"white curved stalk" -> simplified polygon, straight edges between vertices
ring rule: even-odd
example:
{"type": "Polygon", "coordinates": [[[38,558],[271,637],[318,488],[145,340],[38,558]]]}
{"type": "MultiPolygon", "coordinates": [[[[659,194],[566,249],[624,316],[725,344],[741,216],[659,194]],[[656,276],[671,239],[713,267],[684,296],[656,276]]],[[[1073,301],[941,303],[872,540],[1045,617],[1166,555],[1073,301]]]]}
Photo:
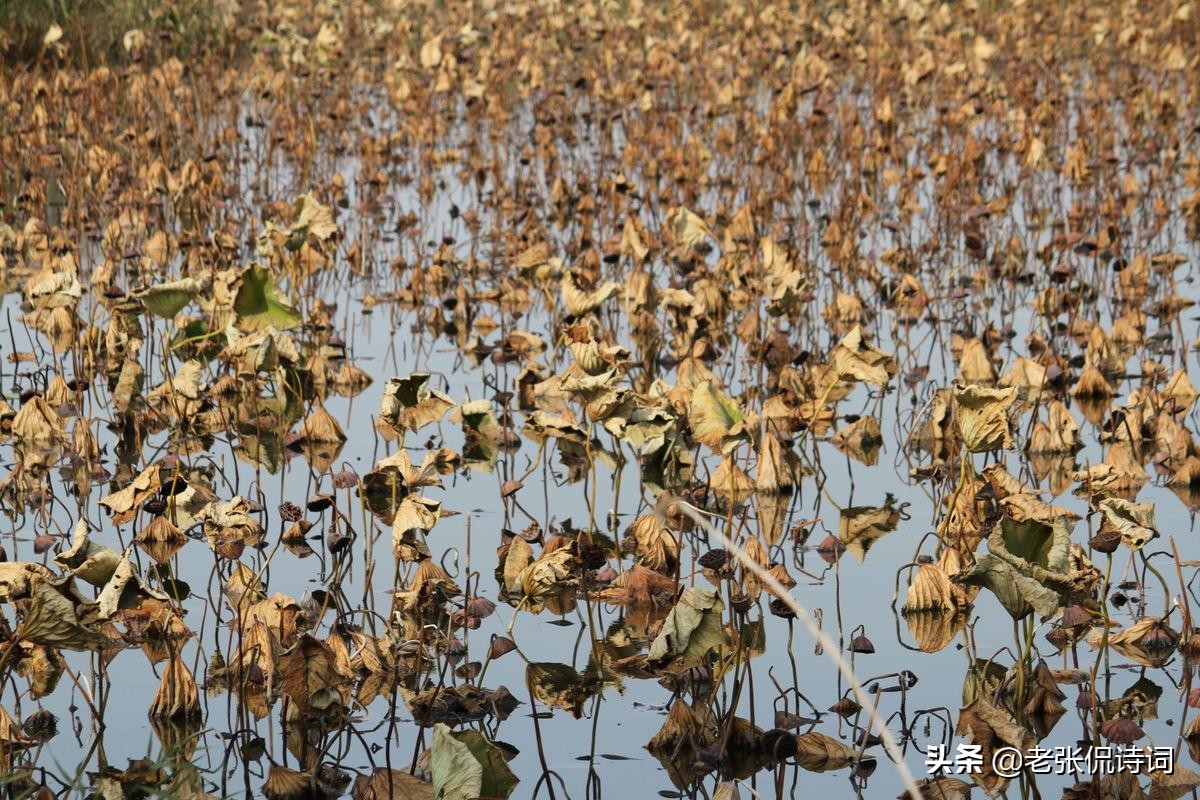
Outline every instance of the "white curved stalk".
{"type": "Polygon", "coordinates": [[[746,554],[744,550],[709,522],[700,510],[678,497],[671,497],[668,502],[660,502],[655,510],[661,513],[672,501],[697,524],[703,527],[713,539],[735,556],[744,568],[748,569],[776,596],[782,600],[821,646],[824,653],[832,660],[839,671],[851,686],[859,704],[867,713],[872,724],[876,729],[906,788],[907,795],[910,800],[924,800],[924,796],[907,766],[899,744],[876,709],[873,698],[868,694],[841,653],[839,647],[815,622],[807,612],[769,572],[746,554]]]}

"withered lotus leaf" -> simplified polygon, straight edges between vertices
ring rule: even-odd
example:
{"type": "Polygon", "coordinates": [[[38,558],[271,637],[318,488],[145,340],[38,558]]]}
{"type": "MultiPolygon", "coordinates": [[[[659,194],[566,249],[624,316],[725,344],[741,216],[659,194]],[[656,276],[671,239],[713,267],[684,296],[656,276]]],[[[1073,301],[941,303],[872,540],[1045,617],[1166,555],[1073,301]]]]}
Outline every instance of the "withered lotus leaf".
{"type": "Polygon", "coordinates": [[[700,663],[710,650],[723,644],[725,635],[722,618],[724,604],[714,591],[689,586],[683,593],[664,621],[648,652],[648,657],[652,662],[669,660],[678,663],[700,663]]]}
{"type": "Polygon", "coordinates": [[[833,365],[838,378],[845,380],[853,380],[872,385],[883,386],[897,371],[896,358],[873,346],[867,342],[861,326],[856,325],[838,344],[833,353],[833,365]]]}
{"type": "Polygon", "coordinates": [[[812,772],[823,772],[842,769],[855,763],[858,759],[858,751],[840,741],[820,732],[810,731],[796,736],[797,751],[795,759],[801,767],[812,772]]]}
{"type": "Polygon", "coordinates": [[[1008,411],[1016,399],[1016,389],[990,389],[975,384],[955,388],[953,395],[959,432],[968,450],[973,453],[979,453],[1011,448],[1013,443],[1008,411]]]}
{"type": "Polygon", "coordinates": [[[94,586],[103,586],[109,582],[122,559],[120,554],[108,547],[92,541],[85,520],[81,519],[75,525],[71,548],[55,557],[54,561],[56,565],[71,572],[74,576],[94,586]]]}
{"type": "Polygon", "coordinates": [[[52,583],[48,580],[39,580],[32,583],[25,613],[17,632],[18,639],[64,650],[99,650],[108,641],[93,621],[96,613],[96,604],[80,597],[71,578],[58,583],[52,583]]]}
{"type": "Polygon", "coordinates": [[[160,488],[161,482],[160,465],[152,464],[137,475],[128,485],[116,492],[100,500],[100,504],[106,507],[110,513],[113,524],[118,525],[133,519],[139,506],[160,488]]]}
{"type": "Polygon", "coordinates": [[[431,768],[434,788],[434,796],[443,800],[472,800],[479,797],[507,799],[519,781],[507,765],[503,752],[476,730],[453,732],[445,725],[438,722],[433,731],[431,768]]]}
{"type": "Polygon", "coordinates": [[[174,721],[198,718],[201,714],[198,689],[192,673],[176,651],[168,660],[158,689],[151,703],[149,714],[152,719],[174,721]]]}
{"type": "Polygon", "coordinates": [[[279,655],[280,692],[289,698],[303,711],[323,711],[343,701],[344,678],[336,670],[334,656],[328,644],[304,633],[297,642],[279,655]]]}
{"type": "Polygon", "coordinates": [[[359,775],[355,780],[351,790],[352,800],[434,800],[433,785],[416,777],[411,773],[396,769],[380,768],[369,774],[359,775]]]}

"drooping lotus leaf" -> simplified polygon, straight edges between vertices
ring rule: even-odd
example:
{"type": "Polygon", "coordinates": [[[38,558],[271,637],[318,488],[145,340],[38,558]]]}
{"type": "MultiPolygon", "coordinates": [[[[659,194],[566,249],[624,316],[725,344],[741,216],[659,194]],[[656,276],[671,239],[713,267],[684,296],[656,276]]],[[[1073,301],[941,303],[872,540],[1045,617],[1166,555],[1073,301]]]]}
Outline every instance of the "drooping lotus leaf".
{"type": "Polygon", "coordinates": [[[265,267],[255,263],[241,273],[233,305],[238,318],[240,328],[249,331],[271,326],[283,330],[299,327],[304,320],[295,308],[280,298],[275,283],[274,275],[265,267]]]}
{"type": "Polygon", "coordinates": [[[440,419],[455,403],[449,396],[426,385],[431,377],[429,373],[414,373],[408,376],[393,378],[386,383],[381,404],[380,420],[399,434],[405,431],[416,431],[440,419]]]}
{"type": "Polygon", "coordinates": [[[1033,519],[1020,522],[1004,516],[988,536],[988,552],[978,556],[974,565],[957,574],[954,579],[962,584],[986,587],[991,590],[1014,619],[1021,619],[1036,611],[1042,617],[1051,616],[1065,600],[1081,595],[1090,588],[1095,578],[1094,571],[1073,568],[1070,535],[1073,521],[1062,517],[1050,525],[1033,519]]]}
{"type": "Polygon", "coordinates": [[[664,621],[659,633],[649,648],[648,657],[651,662],[677,659],[684,663],[699,663],[709,650],[722,644],[724,640],[722,613],[724,604],[714,591],[695,587],[687,587],[664,621]]]}
{"type": "Polygon", "coordinates": [[[856,325],[839,343],[833,352],[833,364],[838,380],[854,380],[873,385],[882,386],[897,372],[896,358],[869,344],[866,340],[861,327],[856,325]]]}
{"type": "Polygon", "coordinates": [[[975,385],[954,388],[954,395],[959,431],[969,452],[978,453],[1012,448],[1012,434],[1008,417],[1008,410],[1016,400],[1017,392],[1016,388],[1002,389],[991,389],[975,385]]]}
{"type": "Polygon", "coordinates": [[[121,560],[121,556],[114,550],[91,540],[85,519],[77,522],[74,530],[72,547],[54,558],[55,564],[72,573],[78,578],[98,587],[106,584],[112,576],[121,560]]]}
{"type": "Polygon", "coordinates": [[[1154,503],[1137,503],[1118,497],[1109,497],[1099,501],[1099,506],[1104,516],[1104,527],[1110,528],[1119,532],[1123,542],[1132,550],[1139,550],[1148,542],[1159,535],[1156,527],[1154,503]]]}
{"type": "Polygon", "coordinates": [[[211,282],[201,278],[186,277],[175,281],[149,286],[133,293],[146,309],[160,317],[172,319],[195,298],[208,289],[211,282]]]}
{"type": "Polygon", "coordinates": [[[453,731],[445,724],[439,723],[434,726],[431,754],[431,766],[435,798],[442,800],[474,800],[481,797],[502,799],[508,797],[518,783],[518,779],[508,767],[502,750],[475,730],[453,731]]]}
{"type": "Polygon", "coordinates": [[[95,615],[97,604],[80,597],[72,579],[68,577],[60,581],[38,580],[31,585],[29,604],[21,624],[16,633],[18,639],[55,648],[80,651],[101,649],[107,640],[92,620],[95,615]]]}

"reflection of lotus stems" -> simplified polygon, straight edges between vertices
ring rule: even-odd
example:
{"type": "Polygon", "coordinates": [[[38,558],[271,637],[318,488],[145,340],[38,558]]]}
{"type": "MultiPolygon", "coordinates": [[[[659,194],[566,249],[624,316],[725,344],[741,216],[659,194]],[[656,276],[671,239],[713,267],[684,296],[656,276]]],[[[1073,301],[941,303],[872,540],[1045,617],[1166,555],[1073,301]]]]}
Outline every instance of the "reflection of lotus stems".
{"type": "Polygon", "coordinates": [[[840,377],[835,374],[817,402],[813,409],[813,414],[811,422],[802,430],[800,435],[796,444],[798,448],[802,447],[805,441],[807,434],[811,430],[819,423],[821,411],[833,389],[840,381],[840,377]]]}
{"type": "MultiPolygon", "coordinates": [[[[1105,574],[1102,588],[1101,607],[1103,614],[1103,630],[1096,661],[1091,670],[1091,688],[1094,698],[1097,692],[1097,683],[1096,679],[1101,657],[1104,659],[1106,683],[1105,695],[1107,699],[1108,689],[1108,684],[1111,678],[1111,671],[1109,665],[1109,642],[1110,620],[1108,604],[1108,597],[1112,567],[1112,554],[1108,553],[1105,574]]],[[[1093,707],[1097,709],[1093,722],[1093,739],[1099,742],[1099,732],[1100,716],[1098,712],[1099,702],[1093,702],[1093,707]]]]}
{"type": "Polygon", "coordinates": [[[852,669],[828,635],[816,625],[811,616],[768,571],[748,556],[743,548],[736,544],[713,526],[692,505],[678,498],[679,507],[742,562],[743,566],[755,574],[796,616],[822,647],[823,651],[834,663],[841,674],[850,684],[860,705],[867,710],[872,723],[877,729],[885,749],[894,763],[910,799],[915,800],[924,797],[905,762],[904,755],[897,740],[875,708],[869,695],[858,680],[852,669]]]}
{"type": "Polygon", "coordinates": [[[531,683],[527,681],[527,689],[529,693],[531,708],[531,716],[534,722],[535,734],[538,756],[542,769],[542,775],[535,787],[532,797],[537,796],[544,780],[551,799],[556,800],[552,782],[549,779],[551,775],[558,775],[548,768],[540,730],[540,723],[536,708],[536,700],[531,683]]]}
{"type": "MultiPolygon", "coordinates": [[[[1137,551],[1141,556],[1144,567],[1142,578],[1142,584],[1144,590],[1145,581],[1144,576],[1147,569],[1155,575],[1161,583],[1164,594],[1164,609],[1162,617],[1165,621],[1171,610],[1171,595],[1168,584],[1164,576],[1150,562],[1151,556],[1147,556],[1143,548],[1137,551]]],[[[1166,554],[1165,551],[1158,551],[1152,555],[1166,554]]]]}
{"type": "Polygon", "coordinates": [[[969,452],[964,452],[961,457],[959,478],[952,495],[945,515],[939,524],[936,532],[940,540],[958,504],[957,503],[962,489],[969,477],[973,476],[973,467],[969,452]]]}

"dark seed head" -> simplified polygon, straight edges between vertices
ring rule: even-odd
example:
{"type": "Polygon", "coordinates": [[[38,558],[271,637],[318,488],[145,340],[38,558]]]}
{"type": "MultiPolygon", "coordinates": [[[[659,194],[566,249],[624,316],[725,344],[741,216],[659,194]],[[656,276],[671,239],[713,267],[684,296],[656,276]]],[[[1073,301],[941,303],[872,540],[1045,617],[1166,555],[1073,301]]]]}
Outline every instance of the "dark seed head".
{"type": "Polygon", "coordinates": [[[769,605],[770,612],[774,615],[786,619],[794,619],[796,616],[793,610],[782,600],[777,598],[771,601],[769,605]]]}
{"type": "Polygon", "coordinates": [[[303,516],[303,512],[301,508],[295,504],[289,501],[282,502],[278,508],[281,519],[287,522],[297,522],[301,520],[303,516]]]}
{"type": "Polygon", "coordinates": [[[727,550],[720,548],[716,548],[708,551],[698,558],[698,562],[701,566],[707,569],[719,570],[728,562],[729,554],[727,550]]]}
{"type": "Polygon", "coordinates": [[[875,651],[873,644],[865,634],[861,634],[852,639],[848,649],[852,652],[863,654],[873,654],[875,651]]]}

